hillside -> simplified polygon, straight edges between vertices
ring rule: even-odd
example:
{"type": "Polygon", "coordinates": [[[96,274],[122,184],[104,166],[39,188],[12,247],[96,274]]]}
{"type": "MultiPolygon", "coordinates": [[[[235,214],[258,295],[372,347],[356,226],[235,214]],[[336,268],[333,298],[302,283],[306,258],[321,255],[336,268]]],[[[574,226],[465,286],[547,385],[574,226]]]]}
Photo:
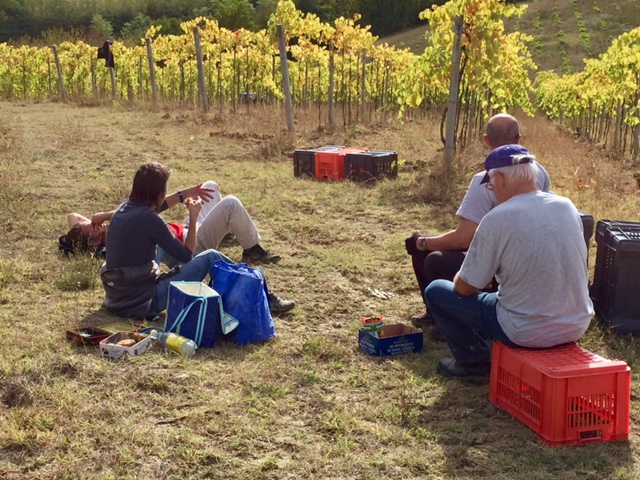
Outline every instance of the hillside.
{"type": "MultiPolygon", "coordinates": [[[[553,69],[559,72],[576,71],[582,70],[584,58],[596,58],[608,48],[612,40],[624,32],[640,26],[640,3],[635,0],[617,0],[612,2],[608,0],[538,0],[528,3],[528,8],[525,14],[519,21],[508,21],[507,26],[508,32],[517,29],[534,37],[530,50],[534,60],[541,70],[553,69]]],[[[379,40],[403,48],[409,48],[416,53],[420,53],[426,45],[424,36],[427,26],[420,26],[379,40]]]]}

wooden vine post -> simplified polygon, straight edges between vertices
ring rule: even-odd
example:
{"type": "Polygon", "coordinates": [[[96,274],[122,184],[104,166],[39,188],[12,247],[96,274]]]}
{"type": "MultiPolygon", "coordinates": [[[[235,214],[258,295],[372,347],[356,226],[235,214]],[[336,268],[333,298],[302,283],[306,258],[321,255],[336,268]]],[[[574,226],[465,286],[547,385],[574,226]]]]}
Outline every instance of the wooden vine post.
{"type": "Polygon", "coordinates": [[[335,122],[334,113],[334,71],[335,67],[334,62],[334,46],[332,42],[329,45],[329,75],[328,98],[329,126],[333,127],[335,122]]]}
{"type": "Polygon", "coordinates": [[[112,97],[116,99],[117,93],[117,88],[115,76],[115,70],[113,67],[109,67],[110,77],[111,81],[112,97]]]}
{"type": "Polygon", "coordinates": [[[365,114],[366,92],[366,63],[367,65],[366,49],[362,49],[362,60],[361,81],[360,90],[361,88],[360,111],[360,122],[364,123],[365,114]]]}
{"type": "Polygon", "coordinates": [[[449,98],[447,107],[445,145],[444,154],[445,164],[450,165],[453,160],[455,149],[455,127],[457,115],[461,53],[461,41],[463,21],[461,15],[455,18],[454,27],[454,32],[456,36],[453,49],[452,72],[451,77],[449,98]]]}
{"type": "Polygon", "coordinates": [[[208,99],[204,71],[203,58],[200,40],[200,36],[198,26],[193,28],[194,36],[197,62],[198,72],[199,94],[201,106],[204,112],[207,113],[209,110],[208,99]]]}
{"type": "Polygon", "coordinates": [[[63,101],[66,101],[66,90],[64,84],[64,80],[63,76],[62,69],[59,58],[57,49],[57,45],[53,45],[52,48],[54,56],[54,59],[56,66],[58,78],[58,92],[63,101]]]}
{"type": "Polygon", "coordinates": [[[285,107],[288,129],[289,133],[294,134],[294,119],[292,101],[290,86],[290,82],[286,50],[285,38],[284,33],[284,28],[283,24],[277,24],[277,31],[282,75],[283,79],[283,91],[285,99],[285,107]]]}
{"type": "Polygon", "coordinates": [[[151,38],[148,37],[145,39],[146,43],[147,55],[149,67],[150,80],[152,93],[152,100],[154,104],[157,103],[158,97],[156,80],[155,71],[155,64],[153,56],[153,50],[152,45],[151,38]]]}

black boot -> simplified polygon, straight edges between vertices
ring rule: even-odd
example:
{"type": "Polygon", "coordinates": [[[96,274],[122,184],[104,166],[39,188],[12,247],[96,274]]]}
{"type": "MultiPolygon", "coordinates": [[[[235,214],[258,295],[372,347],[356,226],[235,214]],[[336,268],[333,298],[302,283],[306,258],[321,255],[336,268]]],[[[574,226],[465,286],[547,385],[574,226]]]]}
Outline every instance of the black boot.
{"type": "Polygon", "coordinates": [[[243,263],[252,264],[276,263],[282,258],[278,255],[272,254],[268,251],[264,250],[259,244],[257,244],[251,248],[243,251],[242,260],[243,263]]]}
{"type": "Polygon", "coordinates": [[[269,292],[268,295],[270,311],[275,314],[279,313],[283,313],[287,312],[291,310],[295,307],[295,301],[285,300],[280,298],[272,292],[269,292]]]}

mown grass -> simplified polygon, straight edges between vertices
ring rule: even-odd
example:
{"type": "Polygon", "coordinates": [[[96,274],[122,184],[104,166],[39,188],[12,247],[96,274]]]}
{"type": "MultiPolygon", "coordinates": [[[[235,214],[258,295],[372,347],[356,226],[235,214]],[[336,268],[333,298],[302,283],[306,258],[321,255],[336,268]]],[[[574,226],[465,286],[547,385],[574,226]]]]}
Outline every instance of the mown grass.
{"type": "MultiPolygon", "coordinates": [[[[278,151],[287,151],[280,110],[261,108],[202,116],[174,109],[82,108],[53,104],[0,104],[0,230],[0,320],[3,336],[0,351],[0,478],[15,480],[38,478],[218,478],[222,479],[341,478],[387,478],[632,479],[638,477],[638,377],[634,371],[630,441],[569,448],[548,448],[526,427],[487,401],[488,387],[443,380],[434,373],[437,360],[448,353],[446,346],[427,340],[422,354],[379,360],[363,354],[357,349],[357,322],[361,315],[384,315],[388,322],[404,322],[423,309],[402,240],[414,231],[441,231],[455,224],[455,212],[472,172],[478,168],[486,151],[479,141],[462,154],[450,179],[439,177],[438,118],[357,127],[347,132],[328,133],[315,127],[316,113],[297,112],[297,148],[333,143],[397,150],[403,165],[398,179],[364,185],[347,182],[330,183],[294,178],[291,159],[278,151]],[[276,319],[278,338],[268,344],[239,347],[224,342],[185,360],[157,348],[123,363],[103,360],[95,348],[74,346],[65,339],[65,329],[117,320],[101,309],[102,292],[97,280],[98,263],[85,259],[66,259],[57,253],[57,237],[66,231],[66,212],[90,213],[116,205],[128,192],[133,174],[141,162],[162,161],[172,169],[171,190],[212,178],[243,201],[259,226],[264,246],[284,256],[280,264],[266,268],[269,284],[276,292],[299,303],[293,313],[276,319]],[[369,287],[396,293],[389,301],[371,296],[369,287]]],[[[572,198],[579,207],[595,216],[638,221],[638,187],[631,167],[571,139],[540,118],[522,120],[525,145],[536,153],[551,175],[553,189],[572,198]]],[[[595,320],[582,343],[594,351],[638,365],[637,340],[613,336],[595,320]]],[[[180,206],[167,213],[167,218],[181,221],[186,211],[180,206]]],[[[239,261],[239,246],[224,251],[239,261]]]]}

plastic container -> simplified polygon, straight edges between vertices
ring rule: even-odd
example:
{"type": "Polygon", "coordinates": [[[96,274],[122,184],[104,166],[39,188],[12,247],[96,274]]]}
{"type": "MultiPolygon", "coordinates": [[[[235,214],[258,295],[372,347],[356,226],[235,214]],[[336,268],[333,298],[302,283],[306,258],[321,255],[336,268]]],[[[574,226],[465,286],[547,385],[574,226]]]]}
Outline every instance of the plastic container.
{"type": "Polygon", "coordinates": [[[542,441],[552,446],[623,440],[628,439],[630,423],[630,389],[631,381],[630,368],[623,361],[609,360],[586,350],[573,343],[547,349],[509,348],[494,340],[489,395],[489,400],[534,430],[542,441]]]}
{"type": "Polygon", "coordinates": [[[189,357],[195,354],[197,347],[196,343],[192,340],[177,334],[170,332],[159,332],[155,330],[151,330],[150,336],[161,344],[184,357],[189,357]]]}
{"type": "Polygon", "coordinates": [[[345,155],[350,154],[367,153],[367,149],[349,147],[339,150],[333,150],[317,151],[315,154],[315,177],[319,180],[328,180],[335,181],[343,179],[345,176],[345,155]]]}
{"type": "Polygon", "coordinates": [[[344,177],[352,180],[361,182],[372,181],[383,178],[397,178],[398,168],[398,156],[396,152],[392,151],[371,151],[363,153],[350,153],[345,156],[345,167],[344,177]]]}
{"type": "Polygon", "coordinates": [[[597,223],[596,234],[597,250],[593,285],[591,287],[590,292],[598,317],[616,333],[623,335],[640,335],[640,297],[638,293],[640,286],[640,223],[626,222],[607,220],[602,220],[597,223]]]}

